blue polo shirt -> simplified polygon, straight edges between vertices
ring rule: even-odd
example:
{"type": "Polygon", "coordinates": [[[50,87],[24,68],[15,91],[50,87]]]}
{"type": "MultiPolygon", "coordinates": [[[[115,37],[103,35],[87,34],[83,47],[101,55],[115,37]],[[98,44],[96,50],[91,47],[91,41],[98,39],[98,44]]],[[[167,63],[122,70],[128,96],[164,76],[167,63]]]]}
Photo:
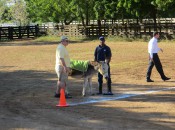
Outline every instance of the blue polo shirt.
{"type": "Polygon", "coordinates": [[[94,55],[95,57],[95,61],[105,61],[105,59],[110,58],[112,56],[111,51],[111,49],[106,45],[102,46],[100,45],[96,47],[94,55]]]}

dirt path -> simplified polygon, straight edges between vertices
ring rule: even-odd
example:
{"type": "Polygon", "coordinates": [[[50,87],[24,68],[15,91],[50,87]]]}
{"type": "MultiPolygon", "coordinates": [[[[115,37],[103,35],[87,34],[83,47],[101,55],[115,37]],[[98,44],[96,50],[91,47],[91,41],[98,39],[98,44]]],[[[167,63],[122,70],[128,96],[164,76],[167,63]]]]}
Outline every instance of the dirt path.
{"type": "MultiPolygon", "coordinates": [[[[108,43],[112,47],[113,59],[111,64],[112,72],[113,89],[114,97],[120,97],[129,94],[139,94],[154,90],[158,92],[148,94],[128,97],[115,100],[72,106],[64,108],[56,108],[55,106],[59,100],[53,97],[56,81],[56,75],[54,71],[55,50],[56,44],[45,44],[34,45],[37,43],[31,43],[27,46],[25,42],[21,43],[1,44],[0,49],[1,54],[0,61],[0,130],[80,130],[128,130],[175,130],[175,95],[175,89],[167,89],[171,87],[175,87],[174,62],[174,44],[160,44],[164,50],[164,55],[160,53],[161,60],[164,66],[167,75],[173,79],[164,83],[161,79],[154,68],[152,77],[156,82],[147,84],[145,81],[145,72],[147,68],[146,44],[142,43],[108,43]],[[134,50],[131,48],[138,48],[138,50],[134,50]]],[[[84,98],[81,97],[82,85],[82,80],[80,79],[70,78],[70,91],[73,97],[72,99],[67,99],[68,104],[87,101],[94,99],[104,98],[104,96],[88,96],[84,98]]],[[[88,57],[81,57],[81,59],[90,59],[93,55],[91,52],[98,43],[91,42],[93,43],[71,44],[69,49],[73,58],[78,59],[78,52],[82,51],[82,55],[86,55],[88,57]],[[85,45],[93,49],[91,50],[83,51],[85,45]]],[[[97,82],[96,75],[93,79],[93,91],[97,92],[97,82]]],[[[105,91],[106,87],[104,86],[103,90],[105,91]]]]}

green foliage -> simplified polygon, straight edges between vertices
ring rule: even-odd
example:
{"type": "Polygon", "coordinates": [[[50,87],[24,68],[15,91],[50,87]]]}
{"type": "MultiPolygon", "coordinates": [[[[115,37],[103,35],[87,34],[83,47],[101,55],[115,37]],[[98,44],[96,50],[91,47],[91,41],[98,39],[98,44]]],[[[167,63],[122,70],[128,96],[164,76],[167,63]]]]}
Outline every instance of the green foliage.
{"type": "Polygon", "coordinates": [[[70,4],[71,11],[76,15],[77,20],[81,20],[83,25],[85,24],[84,22],[86,22],[86,24],[87,25],[90,19],[94,19],[94,15],[95,17],[93,10],[93,0],[87,0],[81,1],[83,0],[79,1],[81,0],[72,0],[70,4]]]}
{"type": "Polygon", "coordinates": [[[67,24],[75,18],[75,14],[73,14],[70,8],[70,5],[69,0],[48,0],[27,0],[27,4],[28,8],[27,8],[30,15],[31,20],[35,22],[35,21],[50,22],[57,22],[64,21],[66,25],[67,24]]]}
{"type": "Polygon", "coordinates": [[[23,0],[18,0],[15,4],[11,6],[10,11],[12,18],[12,19],[18,23],[18,25],[23,26],[27,25],[29,23],[27,10],[26,9],[26,5],[23,0]]]}
{"type": "Polygon", "coordinates": [[[9,1],[10,0],[1,0],[0,3],[0,16],[1,20],[11,20],[15,19],[15,20],[19,21],[30,18],[31,21],[36,22],[57,22],[55,23],[61,22],[65,24],[70,24],[73,20],[82,21],[83,25],[87,25],[89,24],[89,20],[100,20],[111,19],[116,20],[114,19],[132,18],[136,18],[141,19],[145,18],[166,17],[171,17],[175,16],[174,12],[175,10],[174,5],[175,7],[175,1],[173,0],[117,0],[25,0],[26,4],[27,8],[27,13],[25,10],[26,6],[25,8],[24,4],[18,5],[19,2],[24,0],[15,0],[16,2],[15,6],[10,6],[8,7],[3,5],[9,1]],[[10,10],[14,10],[12,11],[10,13],[10,10]]]}
{"type": "Polygon", "coordinates": [[[3,22],[7,22],[11,20],[10,8],[7,6],[6,0],[0,0],[0,20],[3,24],[3,22]]]}
{"type": "Polygon", "coordinates": [[[5,0],[1,0],[0,3],[0,20],[2,17],[3,13],[4,13],[6,8],[5,5],[5,0]]]}
{"type": "Polygon", "coordinates": [[[121,11],[123,7],[119,4],[123,4],[122,3],[121,1],[111,0],[106,0],[100,1],[102,0],[96,0],[94,3],[94,10],[96,18],[97,19],[101,20],[102,19],[115,19],[120,18],[121,14],[119,14],[123,11],[121,11]]]}

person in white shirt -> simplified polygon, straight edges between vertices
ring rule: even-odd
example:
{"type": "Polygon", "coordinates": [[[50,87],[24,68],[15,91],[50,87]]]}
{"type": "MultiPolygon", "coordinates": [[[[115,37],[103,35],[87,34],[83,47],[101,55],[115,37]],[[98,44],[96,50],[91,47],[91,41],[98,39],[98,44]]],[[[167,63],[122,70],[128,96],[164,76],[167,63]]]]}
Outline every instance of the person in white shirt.
{"type": "Polygon", "coordinates": [[[65,36],[61,36],[61,42],[58,46],[56,50],[56,59],[55,70],[57,74],[58,78],[57,87],[55,94],[55,97],[60,97],[60,88],[63,88],[66,92],[66,98],[71,98],[71,97],[68,93],[67,85],[68,83],[68,74],[70,67],[70,61],[69,54],[66,48],[66,47],[69,43],[68,38],[65,36]]]}
{"type": "Polygon", "coordinates": [[[160,75],[162,79],[163,80],[165,81],[171,79],[171,78],[166,77],[163,70],[162,65],[159,58],[158,53],[159,51],[163,52],[163,50],[162,49],[158,47],[158,39],[160,35],[159,36],[159,32],[154,32],[153,34],[153,38],[149,41],[148,46],[149,60],[149,64],[146,77],[146,81],[149,82],[155,82],[149,77],[151,77],[151,73],[154,66],[154,64],[156,68],[160,75]]]}

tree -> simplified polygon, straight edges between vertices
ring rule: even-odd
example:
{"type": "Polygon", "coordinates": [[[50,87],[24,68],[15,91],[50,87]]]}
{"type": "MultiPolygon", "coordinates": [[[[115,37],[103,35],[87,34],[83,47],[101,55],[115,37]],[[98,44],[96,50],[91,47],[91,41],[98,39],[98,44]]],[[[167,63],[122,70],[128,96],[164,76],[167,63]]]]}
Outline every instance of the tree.
{"type": "Polygon", "coordinates": [[[73,20],[77,20],[81,21],[84,26],[88,25],[90,20],[94,19],[98,21],[98,25],[101,26],[101,20],[111,19],[115,20],[118,19],[137,18],[141,23],[143,18],[153,18],[154,20],[155,25],[156,23],[156,18],[158,17],[165,16],[166,13],[168,13],[168,16],[174,16],[175,7],[174,9],[175,1],[173,0],[120,0],[25,0],[27,3],[27,11],[28,9],[30,19],[35,22],[35,21],[48,22],[54,22],[58,23],[61,22],[65,24],[70,24],[73,20]]]}
{"type": "Polygon", "coordinates": [[[0,3],[0,19],[1,19],[6,7],[4,6],[6,5],[5,0],[1,0],[0,3]]]}
{"type": "Polygon", "coordinates": [[[92,2],[95,0],[86,0],[82,1],[78,0],[72,0],[70,4],[71,10],[76,16],[77,18],[77,20],[81,20],[83,25],[84,26],[90,25],[89,24],[90,19],[94,19],[93,6],[94,3],[92,2]]]}
{"type": "Polygon", "coordinates": [[[28,8],[27,9],[30,15],[29,16],[32,21],[37,22],[35,21],[46,22],[64,22],[66,25],[71,23],[76,17],[74,13],[72,11],[71,13],[70,4],[71,0],[26,0],[28,8]]]}
{"type": "Polygon", "coordinates": [[[24,1],[22,0],[17,0],[19,1],[15,1],[15,4],[11,6],[11,13],[13,20],[14,20],[19,23],[20,27],[22,25],[27,25],[29,21],[28,16],[28,14],[26,10],[26,5],[24,1]]]}
{"type": "Polygon", "coordinates": [[[7,21],[11,20],[11,17],[9,12],[11,11],[9,11],[10,9],[7,5],[6,0],[0,0],[0,20],[2,23],[7,21]]]}
{"type": "Polygon", "coordinates": [[[142,19],[146,17],[149,18],[153,18],[154,22],[154,28],[156,31],[156,25],[157,11],[158,13],[157,6],[154,4],[153,3],[157,0],[126,0],[128,1],[124,0],[120,0],[118,4],[118,7],[123,7],[125,8],[127,13],[131,15],[130,16],[133,18],[134,17],[141,21],[142,23],[142,19]]]}
{"type": "Polygon", "coordinates": [[[157,8],[159,11],[159,17],[165,17],[163,18],[172,17],[170,18],[175,17],[175,13],[174,15],[175,10],[174,5],[175,7],[175,1],[173,0],[165,0],[167,1],[163,0],[156,0],[153,4],[158,7],[157,8]]]}

